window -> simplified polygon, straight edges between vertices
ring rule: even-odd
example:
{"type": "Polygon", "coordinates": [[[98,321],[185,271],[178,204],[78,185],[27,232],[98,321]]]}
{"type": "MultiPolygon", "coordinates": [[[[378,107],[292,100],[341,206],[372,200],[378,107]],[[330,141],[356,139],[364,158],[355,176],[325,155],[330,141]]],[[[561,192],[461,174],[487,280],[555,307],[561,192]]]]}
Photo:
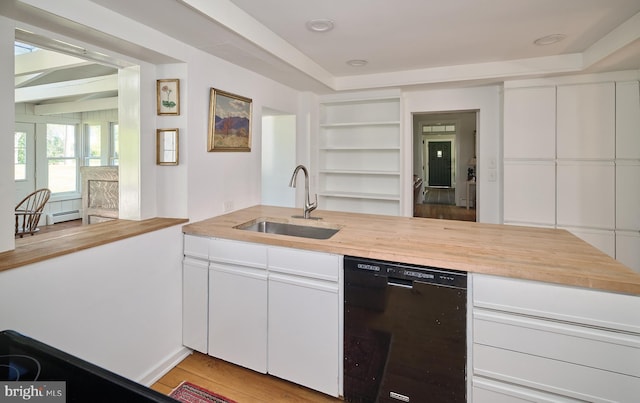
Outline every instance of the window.
{"type": "Polygon", "coordinates": [[[26,180],[26,169],[27,153],[26,138],[27,134],[24,132],[15,132],[14,149],[14,180],[26,180]]]}
{"type": "Polygon", "coordinates": [[[119,141],[118,137],[119,131],[119,127],[118,123],[110,123],[110,160],[109,164],[115,166],[119,165],[119,141]]]}
{"type": "Polygon", "coordinates": [[[78,191],[78,161],[76,147],[76,125],[60,124],[47,124],[47,150],[48,174],[48,187],[53,193],[72,192],[78,191]]]}
{"type": "Polygon", "coordinates": [[[446,124],[442,124],[426,124],[422,126],[422,132],[425,134],[451,134],[456,132],[456,128],[455,124],[448,123],[446,124]]]}
{"type": "Polygon", "coordinates": [[[87,125],[85,125],[85,152],[84,150],[85,165],[92,166],[102,166],[101,157],[101,126],[98,124],[87,125]]]}

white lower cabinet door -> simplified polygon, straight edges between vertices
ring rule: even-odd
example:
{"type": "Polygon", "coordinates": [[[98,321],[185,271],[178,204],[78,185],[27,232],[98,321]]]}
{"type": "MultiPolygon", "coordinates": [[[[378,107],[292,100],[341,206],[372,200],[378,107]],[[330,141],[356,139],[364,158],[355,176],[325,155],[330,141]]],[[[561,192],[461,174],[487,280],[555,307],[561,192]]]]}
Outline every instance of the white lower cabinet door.
{"type": "Polygon", "coordinates": [[[208,262],[206,261],[185,257],[183,261],[183,345],[200,352],[207,354],[208,314],[208,262]]]}
{"type": "Polygon", "coordinates": [[[210,263],[209,286],[209,355],[213,356],[265,374],[267,370],[267,275],[266,270],[254,268],[210,263]]]}
{"type": "Polygon", "coordinates": [[[269,288],[268,373],[333,396],[338,396],[340,392],[339,379],[341,364],[340,350],[341,339],[339,333],[339,292],[337,283],[333,283],[269,273],[269,288]]]}

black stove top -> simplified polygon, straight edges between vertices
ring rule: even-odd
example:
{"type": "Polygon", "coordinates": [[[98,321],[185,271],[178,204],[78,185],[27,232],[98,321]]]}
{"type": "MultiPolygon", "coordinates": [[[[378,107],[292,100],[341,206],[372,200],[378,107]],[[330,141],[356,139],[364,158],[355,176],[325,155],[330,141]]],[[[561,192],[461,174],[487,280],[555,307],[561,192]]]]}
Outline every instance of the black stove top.
{"type": "Polygon", "coordinates": [[[27,392],[26,387],[32,384],[37,385],[48,382],[63,386],[64,399],[50,401],[93,403],[132,402],[176,402],[176,400],[114,373],[28,337],[11,330],[0,331],[0,382],[3,386],[0,392],[0,402],[6,393],[19,393],[23,389],[27,392]]]}

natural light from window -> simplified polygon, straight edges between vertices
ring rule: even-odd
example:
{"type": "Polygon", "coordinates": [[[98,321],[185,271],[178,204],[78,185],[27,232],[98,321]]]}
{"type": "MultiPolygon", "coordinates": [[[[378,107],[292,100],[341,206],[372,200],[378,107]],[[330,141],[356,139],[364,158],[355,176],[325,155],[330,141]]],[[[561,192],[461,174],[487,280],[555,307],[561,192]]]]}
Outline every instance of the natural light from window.
{"type": "Polygon", "coordinates": [[[86,144],[87,148],[85,152],[85,155],[87,159],[87,165],[92,166],[98,166],[102,165],[101,160],[101,125],[97,124],[95,125],[86,125],[86,144]]]}
{"type": "Polygon", "coordinates": [[[78,163],[76,155],[76,125],[60,124],[47,124],[47,149],[48,171],[48,188],[54,193],[74,192],[77,191],[77,169],[78,163]]]}
{"type": "Polygon", "coordinates": [[[14,151],[14,178],[16,181],[21,180],[26,180],[26,161],[27,157],[26,136],[27,134],[24,132],[15,132],[14,151]]]}

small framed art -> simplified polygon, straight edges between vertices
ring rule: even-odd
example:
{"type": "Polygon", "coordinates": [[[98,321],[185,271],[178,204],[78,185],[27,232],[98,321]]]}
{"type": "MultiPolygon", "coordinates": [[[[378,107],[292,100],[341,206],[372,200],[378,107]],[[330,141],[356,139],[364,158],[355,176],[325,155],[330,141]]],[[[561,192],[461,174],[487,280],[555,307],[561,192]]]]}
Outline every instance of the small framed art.
{"type": "Polygon", "coordinates": [[[179,129],[175,128],[176,129],[157,129],[156,143],[157,147],[157,151],[156,155],[157,165],[178,165],[179,161],[179,129]]]}
{"type": "Polygon", "coordinates": [[[157,81],[157,115],[180,115],[180,92],[179,79],[161,79],[157,81]]]}

